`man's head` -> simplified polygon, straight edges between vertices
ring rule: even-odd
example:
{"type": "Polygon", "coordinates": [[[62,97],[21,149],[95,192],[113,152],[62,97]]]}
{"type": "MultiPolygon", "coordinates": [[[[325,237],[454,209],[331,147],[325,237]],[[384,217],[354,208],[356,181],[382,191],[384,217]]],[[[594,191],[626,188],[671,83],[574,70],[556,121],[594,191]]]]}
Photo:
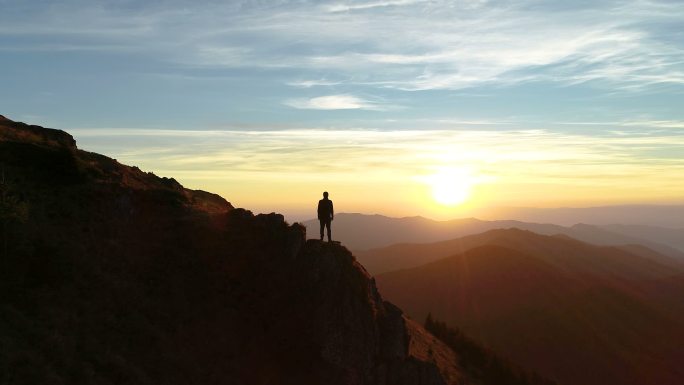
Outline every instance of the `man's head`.
{"type": "Polygon", "coordinates": [[[323,196],[326,200],[327,199],[329,194],[328,194],[327,190],[326,192],[323,192],[323,196]]]}

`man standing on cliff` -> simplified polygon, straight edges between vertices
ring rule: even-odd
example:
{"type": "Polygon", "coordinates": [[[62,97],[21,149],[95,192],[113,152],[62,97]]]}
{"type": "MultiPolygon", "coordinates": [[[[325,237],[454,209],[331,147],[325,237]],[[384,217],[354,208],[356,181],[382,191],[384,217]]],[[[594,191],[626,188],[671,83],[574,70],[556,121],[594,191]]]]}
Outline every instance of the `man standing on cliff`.
{"type": "Polygon", "coordinates": [[[327,234],[328,242],[331,242],[331,222],[334,218],[333,202],[328,199],[328,192],[323,192],[323,199],[320,200],[318,204],[318,218],[320,222],[320,240],[323,241],[324,231],[324,227],[327,227],[327,234]]]}

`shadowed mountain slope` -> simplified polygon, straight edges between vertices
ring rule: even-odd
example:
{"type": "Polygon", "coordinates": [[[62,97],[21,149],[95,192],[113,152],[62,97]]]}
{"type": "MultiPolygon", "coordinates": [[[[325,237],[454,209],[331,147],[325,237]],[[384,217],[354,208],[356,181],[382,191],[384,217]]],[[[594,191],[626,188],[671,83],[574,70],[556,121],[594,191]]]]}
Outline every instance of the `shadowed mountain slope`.
{"type": "MultiPolygon", "coordinates": [[[[378,248],[400,243],[427,243],[447,240],[480,233],[494,229],[518,228],[545,235],[563,234],[582,241],[602,245],[642,244],[658,252],[684,261],[684,252],[667,245],[644,239],[616,233],[594,226],[582,224],[567,227],[551,224],[530,223],[511,220],[505,220],[485,221],[473,218],[468,218],[445,221],[436,221],[421,217],[392,218],[379,215],[349,214],[341,213],[336,215],[332,225],[333,233],[333,238],[344,241],[347,246],[354,251],[378,248]]],[[[318,220],[312,220],[303,223],[311,230],[309,237],[316,238],[318,234],[318,220]]]]}
{"type": "Polygon", "coordinates": [[[665,263],[656,252],[635,254],[622,248],[594,246],[562,236],[544,236],[517,229],[493,231],[448,242],[424,245],[399,245],[383,250],[387,258],[394,249],[404,260],[410,254],[423,261],[435,261],[417,267],[376,275],[376,281],[381,291],[414,318],[419,319],[430,313],[487,345],[522,366],[565,384],[678,384],[684,374],[679,363],[684,359],[684,304],[684,270],[665,263]]]}
{"type": "Polygon", "coordinates": [[[0,212],[2,236],[0,271],[0,384],[119,384],[457,384],[462,376],[455,361],[426,359],[415,346],[425,346],[434,351],[450,352],[442,343],[423,338],[425,330],[407,322],[399,309],[381,298],[372,279],[343,246],[306,240],[303,226],[287,224],[279,214],[253,216],[249,211],[234,208],[218,195],[185,189],[173,179],[161,178],[103,156],[78,150],[72,137],[65,132],[17,123],[1,118],[0,123],[0,166],[2,170],[0,212]]]}

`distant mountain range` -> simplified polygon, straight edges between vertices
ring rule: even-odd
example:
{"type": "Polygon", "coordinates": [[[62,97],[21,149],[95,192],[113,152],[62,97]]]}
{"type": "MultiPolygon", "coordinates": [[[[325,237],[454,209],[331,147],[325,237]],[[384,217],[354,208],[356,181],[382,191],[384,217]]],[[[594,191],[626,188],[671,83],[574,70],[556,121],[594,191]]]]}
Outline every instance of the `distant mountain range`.
{"type": "MultiPolygon", "coordinates": [[[[670,258],[640,247],[632,248],[596,246],[563,236],[545,236],[518,229],[492,231],[446,242],[420,245],[396,245],[360,258],[366,264],[383,254],[393,269],[413,258],[412,265],[429,262],[420,266],[376,275],[376,281],[381,292],[416,319],[423,319],[428,313],[462,330],[518,363],[560,383],[583,385],[619,384],[623,385],[680,384],[684,374],[681,364],[684,358],[684,269],[670,258]]],[[[371,266],[381,263],[375,260],[371,266]]]]}
{"type": "Polygon", "coordinates": [[[679,249],[680,251],[684,251],[684,228],[677,229],[654,226],[638,225],[611,224],[613,225],[601,225],[600,227],[605,230],[618,234],[620,234],[631,237],[636,240],[641,240],[645,242],[655,242],[679,249]]]}
{"type": "MultiPolygon", "coordinates": [[[[401,243],[381,248],[355,252],[357,258],[370,273],[375,275],[396,270],[411,268],[415,267],[470,250],[476,247],[488,245],[497,245],[519,249],[526,249],[537,246],[541,249],[535,251],[550,253],[558,253],[562,250],[571,249],[568,253],[575,253],[579,244],[584,251],[589,250],[595,254],[605,255],[620,252],[621,258],[638,256],[666,267],[677,269],[684,268],[684,259],[675,258],[657,252],[644,246],[635,245],[599,246],[578,241],[564,234],[535,238],[535,243],[523,244],[532,237],[540,234],[516,228],[496,229],[455,239],[431,243],[401,243]]],[[[584,266],[584,259],[575,259],[580,264],[578,268],[584,266]]]]}
{"type": "MultiPolygon", "coordinates": [[[[682,247],[682,240],[676,236],[683,232],[672,228],[661,233],[658,228],[646,227],[652,231],[639,232],[640,226],[608,226],[602,227],[583,224],[578,224],[568,227],[552,224],[530,223],[511,220],[501,220],[485,221],[473,218],[468,218],[445,221],[437,221],[421,217],[392,218],[379,215],[368,215],[353,213],[341,213],[336,215],[332,225],[334,239],[342,241],[351,249],[357,251],[383,247],[399,243],[424,243],[446,240],[496,229],[516,228],[532,231],[539,234],[550,235],[562,234],[580,240],[598,245],[617,245],[640,244],[671,257],[684,259],[684,251],[676,247],[682,247]]],[[[308,238],[318,238],[319,225],[317,220],[304,221],[308,238]]]]}
{"type": "Polygon", "coordinates": [[[597,225],[624,224],[631,225],[643,225],[684,229],[684,204],[647,204],[618,205],[576,208],[569,207],[559,208],[502,207],[493,207],[489,209],[483,209],[477,212],[478,218],[490,220],[504,218],[529,222],[546,223],[553,223],[568,226],[578,223],[587,223],[597,225]]]}

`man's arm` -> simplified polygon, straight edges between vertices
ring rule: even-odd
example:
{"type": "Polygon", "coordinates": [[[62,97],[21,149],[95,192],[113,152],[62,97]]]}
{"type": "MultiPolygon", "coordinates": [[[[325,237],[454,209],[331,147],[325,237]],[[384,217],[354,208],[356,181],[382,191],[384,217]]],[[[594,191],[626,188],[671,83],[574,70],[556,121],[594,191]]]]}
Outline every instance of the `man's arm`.
{"type": "Polygon", "coordinates": [[[330,212],[331,220],[335,219],[334,218],[334,214],[333,203],[334,202],[330,201],[330,212]]]}

